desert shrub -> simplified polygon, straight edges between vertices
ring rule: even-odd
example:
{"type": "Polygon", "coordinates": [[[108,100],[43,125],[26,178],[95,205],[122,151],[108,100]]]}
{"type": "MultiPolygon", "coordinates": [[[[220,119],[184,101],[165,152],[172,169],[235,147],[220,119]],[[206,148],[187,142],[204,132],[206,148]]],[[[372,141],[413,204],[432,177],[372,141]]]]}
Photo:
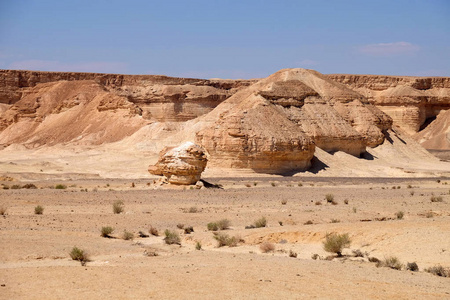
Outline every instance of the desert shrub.
{"type": "Polygon", "coordinates": [[[6,215],[7,209],[7,207],[2,205],[1,207],[0,205],[0,215],[6,215]]]}
{"type": "Polygon", "coordinates": [[[34,213],[38,215],[39,215],[43,214],[44,208],[43,206],[39,205],[34,208],[34,213]]]}
{"type": "Polygon", "coordinates": [[[265,217],[261,217],[261,218],[255,221],[253,225],[254,225],[255,229],[256,228],[266,227],[267,225],[267,221],[265,217]]]}
{"type": "Polygon", "coordinates": [[[386,267],[397,270],[401,270],[404,266],[403,265],[397,257],[391,256],[386,258],[382,261],[380,261],[377,263],[377,267],[386,267]]]}
{"type": "Polygon", "coordinates": [[[230,228],[231,224],[231,222],[227,219],[222,219],[217,222],[217,223],[219,230],[225,230],[230,228]]]}
{"type": "Polygon", "coordinates": [[[279,225],[282,226],[283,226],[283,222],[282,221],[278,221],[279,225]]]}
{"type": "Polygon", "coordinates": [[[274,187],[276,186],[276,183],[272,182],[271,181],[271,186],[274,187]]]}
{"type": "Polygon", "coordinates": [[[414,191],[410,191],[410,195],[413,196],[414,196],[415,192],[414,191]]]}
{"type": "Polygon", "coordinates": [[[399,211],[395,214],[397,219],[399,220],[403,219],[404,215],[404,212],[403,211],[399,211]]]}
{"type": "Polygon", "coordinates": [[[231,247],[235,247],[237,246],[240,239],[238,237],[234,236],[230,237],[228,234],[222,233],[216,233],[214,234],[214,238],[218,243],[218,247],[228,246],[231,247]]]}
{"type": "Polygon", "coordinates": [[[183,229],[184,228],[184,224],[180,223],[179,223],[176,225],[178,229],[183,229]]]}
{"type": "Polygon", "coordinates": [[[316,260],[320,258],[318,254],[314,254],[310,257],[314,260],[316,260]]]}
{"type": "Polygon", "coordinates": [[[185,234],[189,234],[193,232],[194,232],[194,230],[192,226],[188,226],[184,228],[184,232],[185,234]]]}
{"type": "Polygon", "coordinates": [[[349,202],[349,200],[347,199],[345,199],[344,202],[347,206],[349,202]]]}
{"type": "Polygon", "coordinates": [[[76,247],[73,247],[70,253],[69,254],[72,260],[75,260],[80,261],[81,265],[83,265],[83,266],[89,261],[87,253],[83,250],[76,247]]]}
{"type": "Polygon", "coordinates": [[[431,211],[429,211],[425,213],[425,217],[427,218],[431,218],[434,217],[434,213],[431,211]]]}
{"type": "Polygon", "coordinates": [[[289,252],[289,257],[296,258],[297,257],[297,253],[291,250],[289,252]]]}
{"type": "Polygon", "coordinates": [[[210,231],[215,231],[219,230],[218,224],[216,222],[212,222],[207,224],[207,229],[210,231]]]}
{"type": "Polygon", "coordinates": [[[3,189],[6,190],[10,189],[9,185],[5,185],[4,184],[3,189]]]}
{"type": "Polygon", "coordinates": [[[300,181],[297,185],[300,187],[304,186],[303,185],[300,181]]]}
{"type": "Polygon", "coordinates": [[[436,196],[432,195],[430,198],[431,202],[443,202],[443,198],[440,196],[436,196]]]}
{"type": "Polygon", "coordinates": [[[355,258],[356,257],[364,257],[364,254],[361,250],[357,249],[356,250],[352,250],[352,252],[355,258]]]}
{"type": "Polygon", "coordinates": [[[259,247],[262,252],[264,253],[273,252],[275,249],[275,245],[273,243],[266,241],[264,242],[262,242],[259,247]]]}
{"type": "Polygon", "coordinates": [[[406,266],[406,270],[413,271],[414,271],[414,272],[419,270],[419,268],[416,262],[409,263],[409,261],[406,266]]]}
{"type": "Polygon", "coordinates": [[[190,207],[188,211],[188,213],[195,213],[199,212],[199,209],[197,207],[193,206],[194,207],[190,207]]]}
{"type": "Polygon", "coordinates": [[[375,263],[379,263],[380,261],[378,258],[374,257],[368,257],[369,262],[375,263]]]}
{"type": "Polygon", "coordinates": [[[318,199],[315,203],[315,205],[322,205],[321,201],[319,200],[318,199]]]}
{"type": "Polygon", "coordinates": [[[22,186],[22,188],[27,189],[37,189],[36,185],[32,184],[28,183],[30,184],[26,184],[22,186]]]}
{"type": "Polygon", "coordinates": [[[131,232],[124,230],[122,237],[125,240],[130,240],[134,239],[134,234],[131,232]]]}
{"type": "Polygon", "coordinates": [[[181,245],[181,241],[179,236],[177,232],[166,229],[164,233],[165,234],[165,238],[164,239],[165,243],[170,245],[172,244],[176,244],[181,245]]]}
{"type": "Polygon", "coordinates": [[[308,220],[308,221],[303,224],[306,225],[312,225],[313,223],[313,221],[312,220],[308,220]]]}
{"type": "Polygon", "coordinates": [[[67,186],[63,184],[59,184],[55,186],[55,189],[66,189],[67,187],[67,186]]]}
{"type": "Polygon", "coordinates": [[[332,194],[327,194],[326,193],[325,198],[328,203],[332,203],[334,200],[334,195],[332,194]]]}
{"type": "Polygon", "coordinates": [[[287,200],[283,199],[281,202],[282,205],[286,205],[287,204],[287,200]]]}
{"type": "Polygon", "coordinates": [[[256,186],[258,185],[258,182],[254,182],[253,185],[256,186]]]}
{"type": "Polygon", "coordinates": [[[413,186],[409,184],[407,187],[409,189],[413,188],[411,187],[413,186]]]}
{"type": "Polygon", "coordinates": [[[338,219],[331,219],[331,223],[340,223],[340,220],[338,219]]]}
{"type": "Polygon", "coordinates": [[[110,226],[105,226],[101,228],[101,236],[104,237],[110,237],[110,235],[114,230],[114,228],[110,226]]]}
{"type": "Polygon", "coordinates": [[[251,184],[250,183],[246,183],[245,186],[247,187],[251,187],[251,184]]]}
{"type": "Polygon", "coordinates": [[[16,184],[17,185],[13,185],[12,184],[11,189],[21,189],[21,186],[16,184]]]}
{"type": "Polygon", "coordinates": [[[119,200],[118,200],[113,203],[113,213],[115,214],[119,214],[123,212],[124,212],[124,205],[123,201],[119,200]]]}
{"type": "Polygon", "coordinates": [[[149,232],[150,234],[154,236],[159,236],[159,232],[158,231],[155,227],[151,226],[150,225],[149,232]]]}
{"type": "Polygon", "coordinates": [[[448,269],[446,269],[440,265],[438,265],[428,268],[427,267],[424,271],[432,274],[437,276],[446,277],[450,277],[450,270],[448,269]]]}
{"type": "Polygon", "coordinates": [[[195,247],[196,250],[201,250],[202,248],[202,246],[200,242],[198,241],[197,240],[195,247]]]}
{"type": "Polygon", "coordinates": [[[342,234],[332,233],[326,235],[326,239],[323,243],[324,250],[328,252],[335,253],[339,256],[342,256],[342,250],[349,247],[351,243],[351,239],[349,237],[348,233],[342,234]]]}

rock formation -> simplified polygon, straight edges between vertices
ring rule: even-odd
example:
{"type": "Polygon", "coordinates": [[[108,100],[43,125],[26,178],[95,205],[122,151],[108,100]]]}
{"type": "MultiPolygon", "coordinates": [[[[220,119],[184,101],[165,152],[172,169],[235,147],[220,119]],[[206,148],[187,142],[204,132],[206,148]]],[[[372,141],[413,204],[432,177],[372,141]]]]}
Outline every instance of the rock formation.
{"type": "Polygon", "coordinates": [[[414,134],[422,129],[424,125],[429,125],[427,120],[434,119],[441,111],[450,109],[450,78],[446,77],[423,77],[364,75],[326,75],[328,78],[341,83],[363,95],[373,104],[379,108],[393,119],[395,125],[400,127],[410,134],[414,134]]]}
{"type": "Polygon", "coordinates": [[[187,142],[175,148],[165,149],[161,151],[158,161],[155,165],[151,165],[148,169],[151,174],[160,176],[163,175],[167,178],[168,182],[172,184],[183,185],[188,185],[195,184],[200,178],[202,173],[206,167],[207,163],[207,159],[206,154],[201,147],[191,142],[187,142]]]}

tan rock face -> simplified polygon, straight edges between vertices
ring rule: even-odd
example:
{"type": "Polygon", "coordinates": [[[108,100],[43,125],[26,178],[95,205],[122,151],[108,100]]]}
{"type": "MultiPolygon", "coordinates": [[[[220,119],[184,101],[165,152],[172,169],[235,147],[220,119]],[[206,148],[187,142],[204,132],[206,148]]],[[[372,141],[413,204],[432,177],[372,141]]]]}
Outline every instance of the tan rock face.
{"type": "Polygon", "coordinates": [[[428,119],[436,117],[441,111],[450,109],[450,78],[446,77],[411,77],[367,75],[327,75],[329,79],[341,83],[365,96],[369,101],[391,117],[395,125],[400,127],[410,134],[414,134],[420,130],[422,126],[428,119]]]}
{"type": "Polygon", "coordinates": [[[181,185],[188,185],[195,184],[200,178],[202,173],[206,167],[207,163],[207,159],[205,151],[199,146],[191,142],[187,142],[175,148],[169,149],[164,149],[160,154],[158,162],[154,165],[149,166],[149,172],[154,175],[164,175],[167,179],[169,183],[181,185]]]}

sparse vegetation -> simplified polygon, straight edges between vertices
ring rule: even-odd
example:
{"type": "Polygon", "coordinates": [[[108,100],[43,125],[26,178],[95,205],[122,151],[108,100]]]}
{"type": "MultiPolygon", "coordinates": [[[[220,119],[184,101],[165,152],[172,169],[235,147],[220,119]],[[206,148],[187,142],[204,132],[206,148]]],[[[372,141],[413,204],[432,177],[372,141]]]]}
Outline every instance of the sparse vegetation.
{"type": "Polygon", "coordinates": [[[342,249],[350,247],[351,241],[349,237],[348,233],[342,234],[332,233],[326,235],[326,239],[323,243],[324,250],[328,252],[335,253],[336,253],[338,257],[342,256],[342,249]]]}
{"type": "Polygon", "coordinates": [[[429,211],[425,213],[425,217],[427,218],[431,218],[434,217],[434,213],[431,211],[429,211]]]}
{"type": "Polygon", "coordinates": [[[267,221],[265,217],[261,217],[261,218],[256,220],[253,225],[254,225],[255,228],[259,228],[266,227],[267,225],[267,221]]]}
{"type": "Polygon", "coordinates": [[[315,205],[322,205],[321,201],[319,200],[318,199],[315,203],[315,205]]]}
{"type": "Polygon", "coordinates": [[[134,239],[134,234],[131,232],[124,230],[122,237],[125,240],[130,240],[134,239]]]}
{"type": "Polygon", "coordinates": [[[409,261],[406,266],[406,270],[412,271],[414,272],[419,271],[419,268],[416,262],[409,263],[409,261]]]}
{"type": "Polygon", "coordinates": [[[297,185],[300,187],[304,186],[303,185],[300,181],[297,185]]]}
{"type": "Polygon", "coordinates": [[[332,203],[334,200],[334,195],[332,194],[326,194],[325,198],[327,202],[328,203],[332,203]]]}
{"type": "Polygon", "coordinates": [[[352,208],[353,213],[356,213],[357,212],[357,208],[355,207],[352,208]]]}
{"type": "Polygon", "coordinates": [[[410,190],[410,195],[413,196],[414,196],[415,192],[412,190],[411,192],[410,190]]]}
{"type": "Polygon", "coordinates": [[[57,184],[55,187],[55,189],[67,189],[67,186],[63,184],[57,184]]]}
{"type": "Polygon", "coordinates": [[[202,244],[198,241],[197,240],[195,247],[196,250],[201,250],[202,248],[202,244]]]}
{"type": "Polygon", "coordinates": [[[331,219],[331,223],[340,223],[340,220],[338,219],[331,219]]]}
{"type": "Polygon", "coordinates": [[[154,236],[159,236],[159,232],[158,231],[155,227],[151,226],[150,225],[149,232],[150,234],[154,236]]]}
{"type": "Polygon", "coordinates": [[[399,220],[403,219],[404,215],[404,212],[403,211],[399,211],[395,214],[397,219],[399,220]]]}
{"type": "Polygon", "coordinates": [[[118,200],[113,203],[113,213],[115,214],[119,214],[123,212],[124,212],[124,205],[123,201],[119,200],[118,200]]]}
{"type": "Polygon", "coordinates": [[[349,202],[349,200],[347,199],[345,199],[344,202],[347,206],[349,202]]]}
{"type": "Polygon", "coordinates": [[[12,185],[11,188],[12,189],[19,189],[22,187],[20,185],[14,184],[16,185],[12,185]]]}
{"type": "Polygon", "coordinates": [[[207,228],[209,231],[226,230],[230,228],[231,224],[231,222],[227,219],[222,219],[216,222],[212,222],[207,224],[207,228]]]}
{"type": "Polygon", "coordinates": [[[7,207],[2,205],[1,207],[0,205],[0,215],[6,215],[7,209],[7,207]]]}
{"type": "Polygon", "coordinates": [[[32,184],[33,183],[29,183],[24,185],[21,187],[24,189],[37,189],[36,185],[32,184]]]}
{"type": "Polygon", "coordinates": [[[214,234],[214,238],[218,243],[218,247],[228,246],[229,247],[236,247],[238,244],[240,240],[241,239],[235,236],[230,237],[228,234],[222,233],[216,233],[214,234]]]}
{"type": "Polygon", "coordinates": [[[386,258],[382,261],[377,262],[377,267],[386,267],[397,270],[401,270],[404,266],[397,257],[391,256],[386,258]]]}
{"type": "Polygon", "coordinates": [[[190,207],[188,211],[188,213],[198,213],[199,211],[199,209],[197,207],[193,206],[194,207],[190,207]]]}
{"type": "Polygon", "coordinates": [[[72,260],[75,260],[80,261],[81,265],[84,266],[89,260],[87,253],[83,250],[76,247],[73,247],[70,253],[69,254],[72,260]]]}
{"type": "Polygon", "coordinates": [[[289,253],[289,257],[296,258],[297,258],[297,253],[292,250],[290,250],[289,253]]]}
{"type": "Polygon", "coordinates": [[[189,234],[193,232],[194,232],[194,228],[191,226],[187,226],[184,228],[184,232],[185,234],[189,234]]]}
{"type": "Polygon", "coordinates": [[[424,271],[432,274],[437,276],[446,277],[450,277],[450,269],[448,268],[444,268],[444,267],[440,265],[438,265],[428,268],[427,267],[424,271]]]}
{"type": "Polygon", "coordinates": [[[282,205],[286,205],[287,204],[287,200],[283,199],[281,202],[282,205]]]}
{"type": "Polygon", "coordinates": [[[275,249],[275,245],[273,243],[266,241],[265,241],[261,243],[259,247],[262,252],[264,253],[273,252],[275,249]]]}
{"type": "Polygon", "coordinates": [[[251,184],[250,183],[246,183],[245,186],[247,187],[251,187],[251,184]]]}
{"type": "Polygon", "coordinates": [[[164,233],[165,234],[165,238],[164,239],[165,243],[170,245],[172,244],[176,244],[181,245],[181,241],[179,236],[177,232],[166,229],[164,233]]]}
{"type": "Polygon", "coordinates": [[[111,237],[110,235],[114,230],[114,228],[110,226],[105,226],[101,228],[101,235],[102,237],[106,237],[110,238],[111,237]]]}
{"type": "Polygon", "coordinates": [[[313,221],[311,220],[309,220],[305,222],[304,225],[312,225],[313,223],[313,221]]]}
{"type": "Polygon", "coordinates": [[[271,181],[271,186],[274,187],[276,186],[276,183],[272,182],[271,181]]]}
{"type": "Polygon", "coordinates": [[[437,196],[433,195],[430,197],[431,202],[443,202],[443,198],[441,196],[437,196]]]}
{"type": "Polygon", "coordinates": [[[44,207],[40,205],[36,206],[34,209],[34,213],[38,215],[42,215],[44,210],[44,207]]]}

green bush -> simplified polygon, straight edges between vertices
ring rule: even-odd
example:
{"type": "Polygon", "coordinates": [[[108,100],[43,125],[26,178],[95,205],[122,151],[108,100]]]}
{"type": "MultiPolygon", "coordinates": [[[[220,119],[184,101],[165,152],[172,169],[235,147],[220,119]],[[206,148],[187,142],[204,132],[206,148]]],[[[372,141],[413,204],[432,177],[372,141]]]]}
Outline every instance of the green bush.
{"type": "Polygon", "coordinates": [[[172,244],[176,244],[181,245],[181,241],[179,236],[177,232],[166,229],[164,233],[165,233],[165,237],[164,239],[165,243],[170,245],[172,244]]]}
{"type": "Polygon", "coordinates": [[[342,256],[342,249],[350,247],[351,243],[351,239],[349,237],[348,233],[342,234],[332,233],[326,235],[326,239],[323,243],[324,250],[328,252],[335,253],[339,256],[342,256]]]}
{"type": "Polygon", "coordinates": [[[215,231],[219,230],[218,224],[216,222],[212,222],[207,224],[207,229],[210,231],[215,231]]]}
{"type": "Polygon", "coordinates": [[[38,215],[42,215],[44,210],[44,207],[40,205],[36,206],[34,209],[34,213],[38,215]]]}
{"type": "Polygon", "coordinates": [[[67,186],[63,184],[59,184],[55,186],[55,189],[66,189],[67,187],[67,186]]]}
{"type": "Polygon", "coordinates": [[[83,266],[89,261],[87,253],[83,250],[80,249],[76,247],[73,247],[73,248],[69,254],[72,260],[75,260],[80,261],[81,265],[83,265],[83,266]]]}
{"type": "Polygon", "coordinates": [[[134,239],[134,234],[128,231],[124,230],[122,237],[125,240],[130,240],[134,239]]]}
{"type": "Polygon", "coordinates": [[[101,236],[104,237],[110,237],[110,235],[114,230],[114,228],[110,226],[106,226],[101,228],[101,236]]]}
{"type": "Polygon", "coordinates": [[[230,247],[234,247],[238,245],[239,240],[240,239],[234,236],[230,237],[228,234],[222,233],[216,233],[215,235],[214,233],[214,238],[218,243],[218,247],[228,246],[230,247]]]}

